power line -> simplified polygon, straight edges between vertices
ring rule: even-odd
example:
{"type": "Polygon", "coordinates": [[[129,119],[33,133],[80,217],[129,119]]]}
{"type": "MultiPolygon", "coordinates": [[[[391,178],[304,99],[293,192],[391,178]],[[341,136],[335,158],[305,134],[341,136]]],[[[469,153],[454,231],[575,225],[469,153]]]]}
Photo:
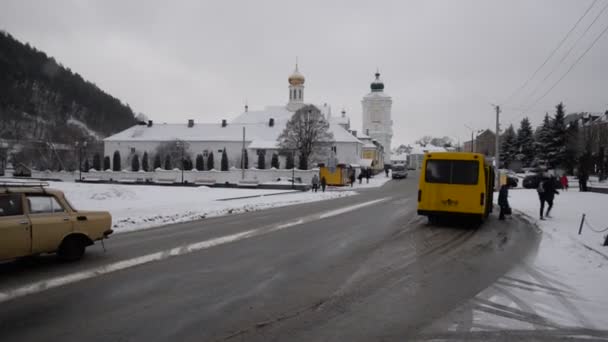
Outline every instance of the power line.
{"type": "Polygon", "coordinates": [[[510,95],[503,103],[507,103],[518,93],[526,87],[529,83],[547,63],[555,54],[561,47],[582,20],[589,12],[598,0],[594,0],[591,4],[586,10],[579,18],[573,26],[544,61],[525,82],[510,95]]]}
{"type": "Polygon", "coordinates": [[[569,73],[579,62],[591,49],[595,44],[608,30],[608,24],[604,29],[596,38],[592,43],[579,57],[562,76],[562,77],[555,82],[550,89],[546,92],[530,106],[526,108],[526,111],[533,107],[552,91],[569,73]]]}
{"type": "Polygon", "coordinates": [[[522,107],[530,99],[534,97],[540,89],[545,81],[551,77],[557,70],[561,66],[564,61],[571,53],[581,40],[588,32],[590,29],[600,17],[603,13],[608,7],[608,1],[605,6],[601,10],[594,19],[587,27],[583,33],[582,33],[571,47],[563,56],[560,60],[540,82],[537,86],[522,102],[522,107]]]}

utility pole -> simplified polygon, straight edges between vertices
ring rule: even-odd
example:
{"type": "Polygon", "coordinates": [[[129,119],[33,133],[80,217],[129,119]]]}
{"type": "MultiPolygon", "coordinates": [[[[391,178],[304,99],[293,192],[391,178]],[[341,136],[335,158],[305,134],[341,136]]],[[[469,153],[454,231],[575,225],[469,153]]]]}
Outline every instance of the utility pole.
{"type": "MultiPolygon", "coordinates": [[[[498,105],[492,105],[495,107],[496,115],[496,129],[495,134],[496,132],[495,149],[495,164],[496,170],[498,170],[500,166],[500,127],[499,120],[500,110],[500,106],[498,105]]],[[[498,171],[496,172],[497,178],[497,180],[495,185],[497,192],[500,188],[500,175],[498,171]]]]}
{"type": "MultiPolygon", "coordinates": [[[[241,162],[242,176],[242,180],[244,180],[245,176],[245,159],[244,161],[246,151],[245,148],[245,138],[246,130],[245,126],[243,126],[242,131],[243,132],[242,137],[242,151],[241,162]]],[[[246,112],[247,110],[247,104],[246,106],[246,112]]]]}

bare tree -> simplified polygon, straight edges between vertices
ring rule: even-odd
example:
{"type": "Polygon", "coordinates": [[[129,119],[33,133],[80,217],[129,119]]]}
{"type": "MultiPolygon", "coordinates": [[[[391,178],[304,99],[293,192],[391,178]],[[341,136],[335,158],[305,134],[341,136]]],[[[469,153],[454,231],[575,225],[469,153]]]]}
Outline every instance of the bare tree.
{"type": "Polygon", "coordinates": [[[298,152],[299,158],[299,169],[308,169],[308,167],[311,156],[320,156],[328,154],[331,147],[334,141],[333,135],[329,130],[329,124],[322,114],[319,109],[312,105],[307,105],[296,111],[286,125],[285,129],[278,138],[279,146],[285,150],[294,150],[298,152]]]}

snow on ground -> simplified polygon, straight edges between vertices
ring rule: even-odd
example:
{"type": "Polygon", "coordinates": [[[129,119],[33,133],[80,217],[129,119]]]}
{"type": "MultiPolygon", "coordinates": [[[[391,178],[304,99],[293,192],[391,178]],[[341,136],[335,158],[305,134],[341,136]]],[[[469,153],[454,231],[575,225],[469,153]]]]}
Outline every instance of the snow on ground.
{"type": "Polygon", "coordinates": [[[101,184],[60,182],[50,182],[50,187],[62,190],[70,202],[79,210],[107,210],[112,214],[114,230],[118,233],[150,228],[173,223],[189,221],[209,217],[260,210],[264,209],[355,195],[354,191],[317,193],[286,190],[238,189],[224,188],[152,186],[136,185],[101,184]]]}
{"type": "Polygon", "coordinates": [[[596,233],[584,226],[582,236],[577,235],[582,213],[586,213],[597,228],[608,228],[607,194],[574,191],[562,192],[556,198],[552,218],[542,221],[538,220],[539,201],[536,190],[514,189],[509,192],[509,200],[515,214],[521,215],[532,224],[537,226],[542,237],[539,247],[534,256],[514,268],[471,300],[436,322],[434,326],[445,326],[454,334],[462,331],[484,334],[475,336],[500,337],[503,331],[510,331],[521,339],[541,337],[545,340],[554,340],[574,337],[579,338],[608,340],[608,247],[601,246],[604,234],[596,233]]]}
{"type": "Polygon", "coordinates": [[[383,172],[382,174],[378,174],[373,177],[369,179],[369,184],[364,177],[360,185],[358,179],[355,180],[353,187],[347,186],[337,187],[339,186],[328,186],[329,191],[346,191],[362,189],[382,187],[386,182],[391,181],[390,174],[387,178],[383,172]]]}

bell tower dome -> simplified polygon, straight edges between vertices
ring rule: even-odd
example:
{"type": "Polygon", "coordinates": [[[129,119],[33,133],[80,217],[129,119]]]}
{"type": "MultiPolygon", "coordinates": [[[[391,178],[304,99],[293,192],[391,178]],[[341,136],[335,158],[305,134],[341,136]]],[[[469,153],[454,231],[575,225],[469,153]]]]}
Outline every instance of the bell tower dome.
{"type": "Polygon", "coordinates": [[[288,77],[289,87],[289,101],[287,107],[288,111],[296,111],[304,105],[303,97],[304,99],[304,88],[305,78],[299,71],[298,64],[296,60],[295,68],[294,72],[288,77]]]}

